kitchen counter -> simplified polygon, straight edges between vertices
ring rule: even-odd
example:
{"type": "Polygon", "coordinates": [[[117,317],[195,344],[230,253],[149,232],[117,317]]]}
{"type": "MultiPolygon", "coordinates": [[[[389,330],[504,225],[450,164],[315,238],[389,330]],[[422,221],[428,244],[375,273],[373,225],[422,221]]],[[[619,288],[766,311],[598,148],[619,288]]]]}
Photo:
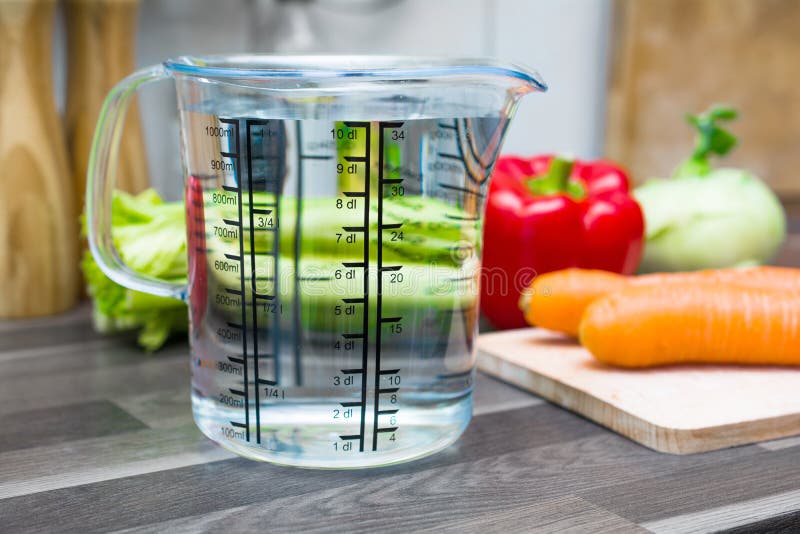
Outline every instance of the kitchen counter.
{"type": "Polygon", "coordinates": [[[188,352],[184,342],[176,342],[154,355],[143,355],[129,336],[106,338],[93,332],[86,307],[57,317],[0,324],[0,531],[105,531],[129,529],[148,532],[334,530],[529,530],[610,532],[651,530],[656,532],[699,531],[739,528],[748,531],[800,527],[800,437],[690,456],[672,456],[651,451],[534,396],[480,374],[476,379],[475,416],[464,436],[449,449],[415,462],[371,470],[343,471],[302,470],[257,463],[237,457],[212,444],[195,428],[190,414],[188,352]]]}

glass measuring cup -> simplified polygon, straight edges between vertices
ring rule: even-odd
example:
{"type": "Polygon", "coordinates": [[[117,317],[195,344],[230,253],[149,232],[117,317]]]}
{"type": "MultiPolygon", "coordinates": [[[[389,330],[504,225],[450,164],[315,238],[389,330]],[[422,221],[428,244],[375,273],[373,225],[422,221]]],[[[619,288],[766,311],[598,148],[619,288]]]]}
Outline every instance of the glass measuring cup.
{"type": "Polygon", "coordinates": [[[102,109],[90,158],[86,198],[90,248],[99,266],[114,281],[132,289],[186,300],[189,304],[193,415],[203,433],[224,447],[249,458],[308,467],[363,467],[401,462],[437,451],[456,440],[470,421],[477,331],[482,217],[489,176],[515,108],[523,94],[546,89],[533,71],[491,61],[364,57],[322,57],[214,56],[178,58],[137,72],[113,87],[102,109]],[[121,126],[129,99],[142,84],[173,77],[180,111],[187,222],[188,285],[169,283],[135,273],[121,261],[111,235],[111,200],[121,126]]]}

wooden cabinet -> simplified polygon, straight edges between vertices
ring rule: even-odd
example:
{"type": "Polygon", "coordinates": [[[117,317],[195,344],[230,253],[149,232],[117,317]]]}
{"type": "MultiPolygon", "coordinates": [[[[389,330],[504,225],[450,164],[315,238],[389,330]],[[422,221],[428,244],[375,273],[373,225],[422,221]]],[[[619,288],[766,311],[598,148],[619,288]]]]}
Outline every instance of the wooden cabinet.
{"type": "Polygon", "coordinates": [[[749,168],[763,178],[787,200],[800,199],[800,42],[800,1],[790,0],[617,0],[611,34],[613,49],[606,144],[608,156],[626,163],[637,181],[654,176],[666,176],[691,150],[693,134],[683,119],[684,113],[701,111],[714,102],[729,102],[740,110],[741,118],[730,126],[742,142],[724,162],[728,165],[749,168]]]}

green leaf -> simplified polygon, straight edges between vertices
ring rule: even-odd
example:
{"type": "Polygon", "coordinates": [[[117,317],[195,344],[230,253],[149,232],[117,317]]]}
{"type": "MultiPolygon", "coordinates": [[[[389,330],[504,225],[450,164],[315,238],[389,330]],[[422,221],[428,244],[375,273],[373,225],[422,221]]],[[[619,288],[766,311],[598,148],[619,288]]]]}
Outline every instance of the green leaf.
{"type": "Polygon", "coordinates": [[[733,120],[738,118],[738,111],[734,108],[729,106],[723,105],[715,105],[709,110],[708,114],[712,119],[719,120],[733,120]]]}
{"type": "MultiPolygon", "coordinates": [[[[115,192],[113,200],[112,236],[123,260],[138,272],[173,281],[185,280],[187,271],[185,221],[183,202],[165,203],[152,189],[135,196],[122,192],[115,192]]],[[[180,300],[149,295],[127,289],[110,280],[100,269],[88,251],[84,255],[81,265],[87,284],[87,290],[92,299],[94,324],[98,331],[108,333],[133,330],[139,330],[139,344],[148,351],[157,350],[165,341],[171,332],[188,330],[188,319],[186,305],[180,300]]]]}
{"type": "Polygon", "coordinates": [[[737,144],[737,138],[727,131],[717,127],[715,127],[710,131],[709,138],[709,151],[719,155],[725,155],[737,144]]]}
{"type": "Polygon", "coordinates": [[[704,176],[710,173],[713,169],[709,159],[709,155],[725,156],[737,143],[737,139],[732,133],[721,126],[718,122],[733,120],[738,117],[738,113],[733,107],[722,105],[715,105],[705,112],[698,115],[689,115],[685,117],[688,123],[694,127],[697,132],[693,154],[673,172],[673,178],[680,178],[690,176],[704,176]]]}

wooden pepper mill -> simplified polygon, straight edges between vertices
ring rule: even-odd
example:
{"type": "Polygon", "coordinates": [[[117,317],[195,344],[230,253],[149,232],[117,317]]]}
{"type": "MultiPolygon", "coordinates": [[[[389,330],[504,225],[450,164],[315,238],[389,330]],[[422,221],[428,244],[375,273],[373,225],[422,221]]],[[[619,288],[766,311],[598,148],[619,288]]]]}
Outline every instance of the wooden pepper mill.
{"type": "Polygon", "coordinates": [[[0,205],[0,318],[27,317],[50,314],[68,309],[77,302],[79,288],[78,259],[79,226],[74,193],[70,180],[62,126],[54,103],[51,57],[55,0],[5,0],[0,3],[0,33],[3,37],[0,49],[0,205]]]}
{"type": "MultiPolygon", "coordinates": [[[[83,208],[87,167],[91,144],[102,104],[109,90],[119,81],[135,70],[135,35],[139,0],[67,0],[65,4],[66,22],[68,41],[68,78],[66,116],[68,146],[70,150],[72,178],[80,208],[83,208]]],[[[139,114],[133,103],[127,113],[121,140],[118,164],[116,187],[135,194],[149,185],[145,151],[142,140],[139,114]]]]}

